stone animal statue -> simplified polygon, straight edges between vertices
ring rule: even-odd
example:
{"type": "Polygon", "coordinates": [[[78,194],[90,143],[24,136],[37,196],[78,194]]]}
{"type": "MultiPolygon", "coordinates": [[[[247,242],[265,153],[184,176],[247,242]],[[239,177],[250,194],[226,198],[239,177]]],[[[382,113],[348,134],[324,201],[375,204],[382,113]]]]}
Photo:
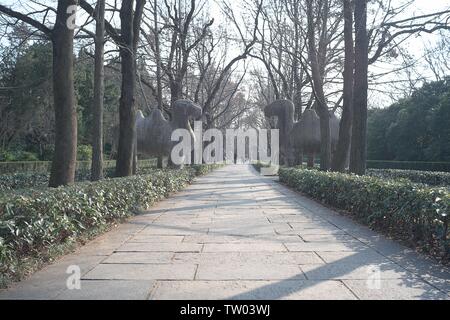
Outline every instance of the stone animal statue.
{"type": "MultiPolygon", "coordinates": [[[[303,155],[308,155],[308,166],[313,167],[315,155],[320,153],[321,138],[320,129],[320,121],[318,116],[313,109],[305,109],[299,122],[294,122],[294,104],[288,100],[276,100],[265,107],[264,111],[266,117],[277,117],[280,140],[280,160],[281,164],[292,165],[297,165],[303,163],[303,155]]],[[[332,152],[336,150],[339,134],[339,120],[334,114],[330,113],[330,131],[331,136],[332,152]]]]}
{"type": "Polygon", "coordinates": [[[291,145],[291,139],[289,138],[294,125],[294,106],[292,102],[288,100],[276,100],[265,107],[264,112],[265,116],[269,118],[272,117],[277,117],[277,127],[279,130],[279,141],[280,163],[282,165],[291,164],[294,160],[294,151],[291,145]]]}
{"type": "Polygon", "coordinates": [[[202,108],[189,100],[177,100],[172,107],[172,119],[169,121],[165,119],[161,111],[158,109],[153,110],[150,115],[146,119],[140,109],[137,113],[136,120],[137,154],[142,154],[146,156],[158,158],[158,167],[162,167],[162,161],[163,157],[169,157],[170,164],[170,156],[173,146],[177,143],[171,141],[171,136],[173,131],[180,128],[187,129],[191,135],[192,141],[195,141],[195,136],[190,124],[190,120],[197,120],[201,118],[202,114],[202,108]]]}

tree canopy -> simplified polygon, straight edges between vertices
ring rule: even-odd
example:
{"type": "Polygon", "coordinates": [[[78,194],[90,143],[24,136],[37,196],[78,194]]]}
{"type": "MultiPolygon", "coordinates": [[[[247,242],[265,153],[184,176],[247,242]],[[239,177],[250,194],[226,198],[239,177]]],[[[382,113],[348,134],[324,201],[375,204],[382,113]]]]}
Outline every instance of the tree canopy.
{"type": "Polygon", "coordinates": [[[369,112],[368,121],[368,158],[374,160],[422,161],[450,161],[450,77],[446,77],[444,80],[426,83],[423,87],[417,90],[409,97],[403,99],[385,109],[374,109],[369,112]]]}

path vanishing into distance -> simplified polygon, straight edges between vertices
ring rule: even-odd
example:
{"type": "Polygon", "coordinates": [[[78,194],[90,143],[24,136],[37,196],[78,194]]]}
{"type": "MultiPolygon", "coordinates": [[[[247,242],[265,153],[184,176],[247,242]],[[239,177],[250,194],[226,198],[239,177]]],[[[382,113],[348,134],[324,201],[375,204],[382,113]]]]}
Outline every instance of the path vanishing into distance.
{"type": "Polygon", "coordinates": [[[252,167],[243,165],[225,167],[197,180],[185,190],[157,204],[144,214],[134,217],[107,233],[36,273],[28,279],[0,292],[0,299],[15,299],[450,299],[450,270],[327,208],[281,185],[273,178],[260,176],[252,167]],[[74,266],[81,271],[81,289],[68,290],[67,283],[74,266]]]}

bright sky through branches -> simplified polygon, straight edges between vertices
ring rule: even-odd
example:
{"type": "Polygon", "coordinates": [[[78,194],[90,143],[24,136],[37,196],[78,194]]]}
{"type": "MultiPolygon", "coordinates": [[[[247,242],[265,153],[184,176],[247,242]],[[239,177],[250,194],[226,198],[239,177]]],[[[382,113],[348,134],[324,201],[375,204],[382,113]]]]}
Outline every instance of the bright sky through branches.
{"type": "MultiPolygon", "coordinates": [[[[376,78],[377,86],[371,85],[370,90],[369,105],[372,107],[386,107],[394,100],[399,98],[403,93],[402,86],[407,86],[408,78],[402,74],[394,73],[389,73],[393,70],[402,69],[406,63],[401,57],[387,63],[377,63],[370,66],[370,73],[379,75],[387,74],[376,78]],[[391,83],[394,79],[398,85],[394,85],[391,83]],[[390,83],[385,85],[382,83],[390,83]],[[389,94],[382,93],[389,92],[389,94]]],[[[433,74],[426,65],[424,57],[425,49],[434,47],[440,37],[439,33],[432,34],[424,33],[420,33],[410,37],[402,43],[402,47],[410,58],[409,63],[414,63],[413,75],[427,80],[434,80],[433,74]]],[[[450,8],[450,0],[391,0],[391,7],[398,7],[407,3],[412,3],[406,10],[397,16],[396,20],[437,12],[443,11],[450,8]]],[[[225,17],[221,9],[222,0],[200,0],[198,6],[205,5],[204,7],[215,20],[213,28],[226,27],[229,31],[229,37],[238,39],[237,34],[233,36],[233,27],[225,17]]],[[[16,9],[23,12],[42,7],[30,1],[20,0],[0,0],[3,5],[11,5],[16,9]]],[[[239,17],[246,11],[245,7],[249,0],[225,0],[231,5],[235,15],[239,17]]],[[[230,59],[240,53],[240,45],[237,43],[228,48],[227,54],[230,59]]],[[[252,59],[247,59],[246,63],[249,70],[253,68],[265,68],[261,63],[252,59]]],[[[44,5],[56,7],[57,0],[40,0],[35,2],[44,5]]],[[[237,74],[242,73],[244,68],[244,62],[241,62],[237,70],[237,74]]],[[[80,22],[84,22],[86,18],[80,9],[80,22]]],[[[244,28],[246,22],[239,18],[238,20],[244,28]]],[[[368,22],[370,28],[371,18],[371,13],[369,9],[369,15],[368,22]]],[[[247,85],[244,83],[242,87],[246,92],[247,85]]],[[[382,4],[388,4],[389,0],[383,0],[382,4]]],[[[115,26],[119,26],[119,21],[114,21],[115,26]]],[[[110,0],[107,0],[107,2],[114,3],[110,0]]]]}

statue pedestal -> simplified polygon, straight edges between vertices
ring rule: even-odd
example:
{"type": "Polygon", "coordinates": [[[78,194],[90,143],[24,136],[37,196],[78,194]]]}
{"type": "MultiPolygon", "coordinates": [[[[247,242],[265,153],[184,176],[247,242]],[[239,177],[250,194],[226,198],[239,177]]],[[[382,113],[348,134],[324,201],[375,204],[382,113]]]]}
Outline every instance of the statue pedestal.
{"type": "Polygon", "coordinates": [[[272,166],[268,167],[261,167],[260,170],[261,175],[266,176],[277,176],[278,174],[279,166],[272,166]]]}

